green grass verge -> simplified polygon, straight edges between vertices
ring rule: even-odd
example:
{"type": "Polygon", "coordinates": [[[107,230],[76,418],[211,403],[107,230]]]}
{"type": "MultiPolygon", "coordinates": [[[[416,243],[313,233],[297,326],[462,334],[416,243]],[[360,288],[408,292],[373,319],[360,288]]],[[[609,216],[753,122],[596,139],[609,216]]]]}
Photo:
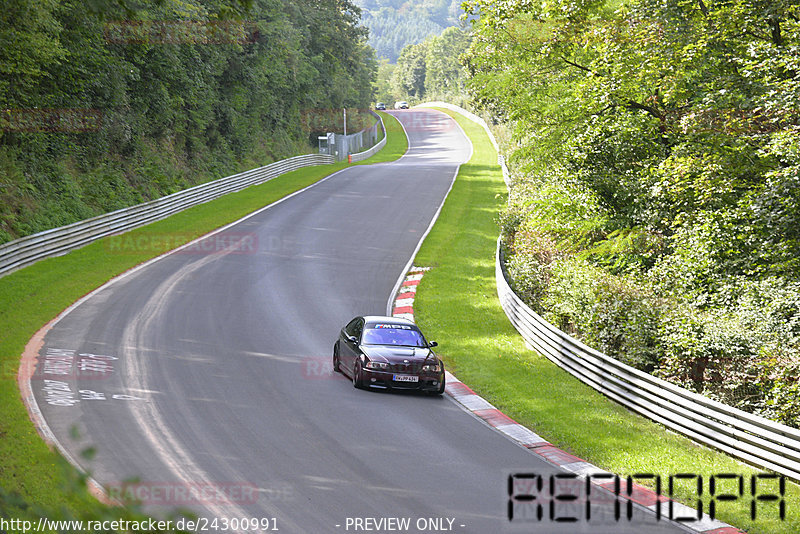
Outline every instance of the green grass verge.
{"type": "MultiPolygon", "coordinates": [[[[0,279],[0,424],[0,516],[5,517],[31,517],[35,510],[25,509],[25,504],[46,505],[49,512],[61,509],[71,517],[95,516],[100,509],[96,501],[83,490],[73,469],[47,447],[35,430],[22,403],[16,380],[20,357],[28,340],[45,324],[78,299],[117,275],[165,251],[152,248],[115,253],[109,237],[60,257],[43,260],[0,279]],[[13,494],[17,494],[23,499],[15,504],[13,494]]],[[[153,243],[178,240],[186,242],[233,221],[346,167],[347,162],[333,165],[308,167],[285,174],[267,182],[189,209],[163,220],[126,233],[124,242],[153,243]]],[[[406,152],[408,143],[395,117],[383,114],[388,134],[387,145],[373,157],[357,164],[367,164],[396,160],[406,152]]]]}
{"type": "Polygon", "coordinates": [[[390,114],[379,111],[377,113],[383,118],[388,137],[386,146],[368,160],[364,161],[371,164],[383,162],[394,161],[404,154],[408,148],[408,142],[404,131],[398,120],[390,114]]]}
{"type": "MultiPolygon", "coordinates": [[[[669,476],[681,473],[701,474],[704,480],[704,510],[708,510],[709,475],[734,472],[745,476],[745,497],[736,502],[717,504],[717,518],[751,532],[764,533],[800,533],[800,488],[791,482],[786,485],[786,521],[779,520],[775,503],[758,503],[758,519],[751,522],[748,477],[758,471],[714,450],[701,446],[625,409],[577,380],[542,356],[526,348],[522,339],[505,316],[496,294],[494,255],[499,228],[494,220],[507,195],[494,148],[481,127],[457,114],[442,110],[455,117],[472,141],[475,150],[472,159],[462,167],[436,224],[413,261],[415,265],[434,267],[422,279],[415,303],[415,317],[428,336],[440,342],[440,351],[448,367],[455,375],[504,412],[557,446],[587,460],[600,468],[622,475],[649,473],[661,475],[666,485],[669,476]]],[[[676,489],[676,497],[687,504],[695,505],[697,496],[691,483],[682,483],[676,489]]],[[[777,483],[764,488],[764,493],[777,493],[777,483]]],[[[736,492],[730,483],[720,489],[729,493],[736,492]]]]}

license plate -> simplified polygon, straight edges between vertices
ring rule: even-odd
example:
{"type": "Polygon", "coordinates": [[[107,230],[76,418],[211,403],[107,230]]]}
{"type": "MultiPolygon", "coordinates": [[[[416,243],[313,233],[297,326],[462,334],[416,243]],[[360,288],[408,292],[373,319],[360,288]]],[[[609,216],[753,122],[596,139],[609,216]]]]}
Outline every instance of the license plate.
{"type": "Polygon", "coordinates": [[[418,376],[410,375],[393,375],[393,380],[397,382],[418,382],[419,378],[418,376]]]}

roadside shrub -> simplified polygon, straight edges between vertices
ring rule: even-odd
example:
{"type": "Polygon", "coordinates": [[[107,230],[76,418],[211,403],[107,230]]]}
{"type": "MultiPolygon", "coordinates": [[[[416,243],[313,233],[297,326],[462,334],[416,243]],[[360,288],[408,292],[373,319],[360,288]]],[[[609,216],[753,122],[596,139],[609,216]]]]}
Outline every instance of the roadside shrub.
{"type": "Polygon", "coordinates": [[[794,427],[800,427],[800,366],[796,361],[788,364],[775,363],[765,367],[766,376],[761,380],[771,385],[767,391],[764,404],[761,410],[761,415],[794,427]]]}
{"type": "Polygon", "coordinates": [[[525,217],[523,210],[517,205],[509,205],[499,213],[497,222],[501,230],[501,236],[502,242],[508,247],[509,252],[513,254],[517,230],[525,217]]]}
{"type": "Polygon", "coordinates": [[[587,262],[573,257],[567,257],[551,266],[552,275],[545,300],[542,304],[544,311],[544,318],[565,332],[575,335],[587,342],[592,329],[591,318],[596,300],[597,286],[601,273],[587,262]]]}
{"type": "Polygon", "coordinates": [[[649,289],[645,286],[640,286],[635,280],[613,276],[607,276],[600,280],[592,324],[595,329],[592,336],[602,351],[633,367],[650,373],[657,367],[659,359],[658,334],[661,318],[661,311],[649,289]]]}
{"type": "Polygon", "coordinates": [[[702,307],[689,302],[676,305],[665,314],[660,335],[662,358],[657,374],[672,382],[739,408],[796,426],[800,426],[800,399],[797,395],[800,364],[797,355],[800,349],[800,284],[787,282],[777,277],[756,281],[737,277],[730,279],[713,295],[703,301],[702,307]]]}
{"type": "Polygon", "coordinates": [[[758,354],[757,339],[744,329],[740,318],[723,310],[704,311],[683,306],[672,309],[664,317],[661,334],[662,357],[661,365],[656,374],[664,379],[693,391],[706,395],[733,406],[757,408],[760,390],[757,379],[760,373],[758,362],[754,357],[758,354]]]}
{"type": "Polygon", "coordinates": [[[621,277],[611,275],[583,260],[576,258],[562,259],[553,265],[551,282],[545,305],[546,317],[563,330],[576,335],[583,341],[594,348],[629,365],[648,372],[654,369],[658,362],[658,338],[660,311],[651,293],[635,282],[621,277]]]}
{"type": "Polygon", "coordinates": [[[792,425],[800,426],[800,357],[800,285],[777,277],[756,281],[743,277],[731,277],[724,281],[717,279],[717,290],[711,294],[702,291],[693,276],[679,276],[690,259],[702,260],[708,252],[702,247],[688,247],[645,277],[614,275],[579,256],[564,253],[547,233],[539,231],[525,219],[516,229],[514,247],[508,247],[507,267],[514,290],[536,311],[560,329],[577,337],[590,346],[627,364],[724,403],[792,425]]]}

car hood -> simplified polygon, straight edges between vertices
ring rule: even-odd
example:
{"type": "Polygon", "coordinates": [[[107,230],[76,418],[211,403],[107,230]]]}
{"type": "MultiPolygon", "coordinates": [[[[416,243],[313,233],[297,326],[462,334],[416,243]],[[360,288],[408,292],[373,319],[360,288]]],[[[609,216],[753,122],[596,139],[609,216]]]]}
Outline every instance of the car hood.
{"type": "Polygon", "coordinates": [[[435,355],[430,349],[426,348],[398,346],[372,345],[362,345],[362,350],[371,360],[380,362],[395,363],[405,363],[404,359],[410,362],[421,361],[428,357],[429,360],[435,359],[435,355]]]}

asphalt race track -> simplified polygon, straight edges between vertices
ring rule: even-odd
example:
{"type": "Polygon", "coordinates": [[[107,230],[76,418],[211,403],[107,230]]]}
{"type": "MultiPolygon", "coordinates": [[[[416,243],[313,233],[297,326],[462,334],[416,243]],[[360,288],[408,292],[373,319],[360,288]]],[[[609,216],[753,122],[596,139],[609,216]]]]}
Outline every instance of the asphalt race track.
{"type": "Polygon", "coordinates": [[[119,278],[78,304],[47,333],[32,386],[42,415],[61,446],[113,494],[140,497],[149,511],[159,515],[177,507],[191,508],[204,518],[265,518],[282,533],[391,532],[679,532],[677,525],[637,512],[632,519],[610,520],[611,508],[594,506],[591,522],[582,517],[585,501],[572,505],[581,521],[566,524],[551,520],[545,504],[542,518],[512,523],[507,522],[507,475],[522,472],[548,475],[556,471],[444,397],[356,390],[345,376],[331,372],[331,348],[341,326],[357,314],[384,314],[391,291],[449,189],[458,166],[470,156],[469,142],[451,119],[433,110],[395,111],[407,129],[411,150],[398,162],[351,167],[244,220],[198,246],[173,253],[119,278]],[[97,450],[93,460],[82,459],[81,451],[90,446],[97,450]],[[220,252],[231,242],[241,243],[239,250],[220,252]],[[407,529],[387,518],[409,520],[407,529]]]}

